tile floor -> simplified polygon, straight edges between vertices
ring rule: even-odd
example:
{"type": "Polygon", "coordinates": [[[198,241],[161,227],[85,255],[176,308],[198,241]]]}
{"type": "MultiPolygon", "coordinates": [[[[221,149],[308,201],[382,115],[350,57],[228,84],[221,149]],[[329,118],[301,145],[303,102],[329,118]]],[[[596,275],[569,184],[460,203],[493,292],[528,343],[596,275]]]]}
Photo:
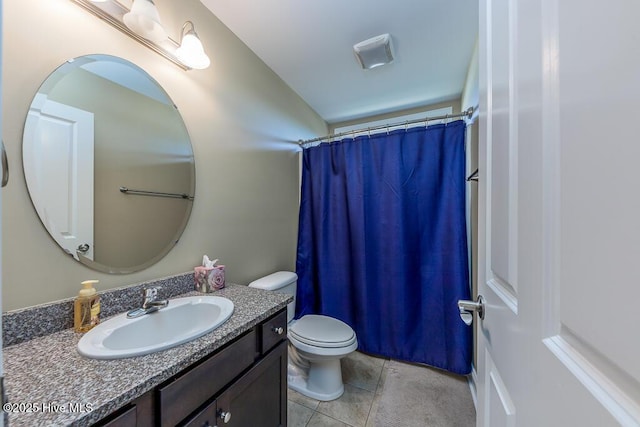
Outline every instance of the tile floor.
{"type": "Polygon", "coordinates": [[[356,352],[342,360],[343,380],[345,384],[345,392],[339,399],[329,402],[321,402],[288,389],[288,427],[442,427],[470,427],[475,425],[475,410],[466,378],[423,366],[375,357],[356,352]]]}

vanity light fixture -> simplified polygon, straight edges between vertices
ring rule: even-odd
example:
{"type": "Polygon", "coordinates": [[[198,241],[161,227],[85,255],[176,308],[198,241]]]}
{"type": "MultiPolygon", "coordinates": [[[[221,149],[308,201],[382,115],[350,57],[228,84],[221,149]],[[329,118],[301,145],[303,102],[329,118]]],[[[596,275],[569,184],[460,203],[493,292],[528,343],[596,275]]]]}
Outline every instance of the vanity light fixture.
{"type": "Polygon", "coordinates": [[[179,43],[169,37],[161,23],[159,14],[153,0],[133,0],[130,9],[118,0],[70,0],[98,17],[185,70],[207,68],[211,62],[205,53],[201,42],[196,33],[192,22],[188,21],[183,25],[179,43]]]}
{"type": "Polygon", "coordinates": [[[155,5],[152,0],[134,0],[130,11],[123,16],[123,20],[126,26],[132,31],[149,40],[156,42],[160,42],[168,38],[167,34],[160,21],[159,13],[155,5]]]}
{"type": "Polygon", "coordinates": [[[180,46],[176,51],[176,55],[181,62],[190,67],[196,69],[202,69],[207,68],[210,64],[210,60],[204,51],[203,46],[196,32],[193,24],[190,20],[183,24],[180,40],[180,46]]]}

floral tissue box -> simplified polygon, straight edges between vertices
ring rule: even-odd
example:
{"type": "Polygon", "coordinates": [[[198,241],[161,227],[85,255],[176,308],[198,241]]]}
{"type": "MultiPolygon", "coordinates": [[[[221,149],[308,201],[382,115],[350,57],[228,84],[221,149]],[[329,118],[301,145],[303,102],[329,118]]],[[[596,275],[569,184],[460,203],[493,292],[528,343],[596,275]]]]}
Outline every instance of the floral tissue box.
{"type": "Polygon", "coordinates": [[[196,291],[206,293],[221,289],[225,287],[225,265],[217,265],[219,266],[210,267],[198,266],[194,268],[195,288],[196,291]]]}

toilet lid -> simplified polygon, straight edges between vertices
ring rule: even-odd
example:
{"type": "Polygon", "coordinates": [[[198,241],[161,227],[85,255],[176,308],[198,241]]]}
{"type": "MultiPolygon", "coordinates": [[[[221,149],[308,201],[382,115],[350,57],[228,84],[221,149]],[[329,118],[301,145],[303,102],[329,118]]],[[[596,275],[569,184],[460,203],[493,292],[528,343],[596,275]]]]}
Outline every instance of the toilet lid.
{"type": "Polygon", "coordinates": [[[349,325],[339,320],[327,316],[319,315],[305,315],[291,326],[288,333],[294,338],[304,343],[320,347],[341,347],[351,345],[355,339],[355,333],[349,325]]]}

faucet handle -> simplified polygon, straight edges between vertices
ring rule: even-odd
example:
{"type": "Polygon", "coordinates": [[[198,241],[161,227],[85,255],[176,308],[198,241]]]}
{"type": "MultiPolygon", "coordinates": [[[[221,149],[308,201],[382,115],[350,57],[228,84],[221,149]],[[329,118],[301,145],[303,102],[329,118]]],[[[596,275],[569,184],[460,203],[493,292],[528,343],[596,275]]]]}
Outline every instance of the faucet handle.
{"type": "Polygon", "coordinates": [[[147,299],[154,299],[156,298],[158,294],[158,290],[162,289],[162,287],[160,286],[151,286],[153,287],[143,288],[144,297],[147,299]]]}

